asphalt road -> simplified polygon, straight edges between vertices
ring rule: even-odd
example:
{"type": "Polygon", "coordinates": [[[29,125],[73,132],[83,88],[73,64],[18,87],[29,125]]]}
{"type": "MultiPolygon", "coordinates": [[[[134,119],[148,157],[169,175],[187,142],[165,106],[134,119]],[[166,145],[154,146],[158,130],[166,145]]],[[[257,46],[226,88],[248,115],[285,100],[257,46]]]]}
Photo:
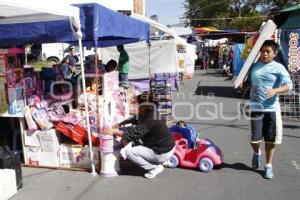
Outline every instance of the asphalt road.
{"type": "Polygon", "coordinates": [[[235,200],[260,200],[264,199],[277,200],[298,200],[300,195],[300,122],[284,122],[284,130],[283,143],[277,147],[273,164],[274,176],[273,180],[267,180],[262,177],[263,167],[255,171],[251,169],[251,157],[252,153],[249,144],[248,121],[240,115],[240,105],[246,102],[233,91],[233,81],[224,81],[223,77],[213,71],[198,72],[192,80],[186,80],[180,91],[173,94],[174,104],[174,114],[177,120],[186,120],[194,126],[201,137],[209,138],[221,148],[225,157],[223,166],[208,173],[204,173],[194,170],[177,168],[173,169],[166,169],[153,180],[144,179],[142,170],[127,162],[122,162],[121,167],[124,174],[113,178],[106,178],[99,176],[92,177],[90,173],[58,170],[31,168],[23,168],[23,179],[24,185],[11,200],[22,200],[27,199],[34,200],[75,199],[73,200],[88,199],[122,200],[126,199],[135,200],[148,199],[158,200],[162,199],[187,200],[199,199],[208,200],[228,199],[235,200]]]}

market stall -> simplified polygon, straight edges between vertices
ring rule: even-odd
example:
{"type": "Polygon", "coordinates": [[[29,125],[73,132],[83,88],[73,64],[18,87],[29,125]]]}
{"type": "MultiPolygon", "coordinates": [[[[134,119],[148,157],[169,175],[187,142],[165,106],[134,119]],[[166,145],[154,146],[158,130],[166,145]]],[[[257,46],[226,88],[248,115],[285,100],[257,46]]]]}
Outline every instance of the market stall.
{"type": "MultiPolygon", "coordinates": [[[[81,11],[81,20],[84,25],[82,25],[83,39],[83,45],[86,47],[95,47],[95,55],[98,55],[97,51],[97,47],[105,47],[118,45],[132,43],[144,40],[149,41],[149,25],[138,20],[129,17],[106,8],[98,4],[80,4],[75,6],[79,7],[81,11]]],[[[89,116],[95,119],[93,127],[100,139],[100,144],[99,148],[101,155],[101,175],[106,176],[113,176],[117,175],[118,167],[113,167],[118,165],[118,154],[113,147],[116,144],[113,137],[101,134],[100,128],[105,127],[110,127],[115,124],[122,121],[127,118],[129,113],[128,98],[127,92],[119,87],[117,72],[105,73],[102,77],[102,82],[98,81],[98,67],[95,67],[94,75],[96,78],[96,89],[95,93],[98,94],[98,85],[102,84],[102,99],[96,98],[96,109],[93,114],[89,116]]],[[[98,61],[97,56],[95,56],[95,66],[98,66],[97,61],[98,61]]],[[[100,57],[102,54],[100,51],[100,57]]]]}
{"type": "Polygon", "coordinates": [[[103,6],[99,4],[93,3],[88,4],[75,4],[74,6],[80,8],[80,19],[82,24],[81,28],[83,35],[83,46],[88,47],[102,47],[115,46],[121,44],[127,44],[136,42],[144,40],[149,41],[149,25],[138,20],[132,18],[120,13],[114,11],[103,6]]]}
{"type": "MultiPolygon", "coordinates": [[[[1,112],[1,117],[18,118],[20,123],[20,128],[25,164],[29,164],[28,150],[25,146],[26,131],[24,114],[23,110],[28,103],[28,99],[32,99],[32,92],[37,92],[39,84],[36,81],[33,68],[26,68],[22,58],[17,57],[17,53],[21,54],[24,53],[24,45],[32,43],[53,42],[60,42],[72,40],[77,40],[81,46],[81,31],[79,17],[79,9],[57,0],[52,1],[43,1],[43,4],[35,0],[25,2],[16,0],[9,1],[1,0],[0,3],[1,10],[0,25],[0,46],[3,48],[1,52],[1,73],[1,84],[2,94],[1,103],[2,107],[1,112]],[[10,48],[20,44],[20,48],[10,48]],[[23,52],[15,52],[21,49],[23,49],[23,52]]],[[[35,151],[35,158],[37,159],[49,156],[49,151],[41,148],[42,144],[35,151]],[[42,155],[43,153],[48,155],[48,156],[42,155]]],[[[53,166],[57,166],[57,159],[53,159],[49,158],[43,165],[48,165],[50,161],[53,166]]],[[[47,140],[42,140],[43,136],[50,135],[55,143],[54,136],[48,132],[44,132],[40,139],[41,143],[47,140]]],[[[55,156],[56,153],[54,143],[51,150],[50,156],[55,156]]],[[[18,130],[15,128],[14,136],[18,130]]]]}
{"type": "MultiPolygon", "coordinates": [[[[99,47],[133,42],[149,38],[149,27],[145,24],[122,15],[97,4],[89,4],[87,5],[79,5],[81,16],[81,29],[79,24],[74,25],[68,20],[73,18],[65,17],[58,19],[63,14],[59,13],[57,17],[48,18],[44,17],[40,14],[37,21],[33,19],[25,21],[21,23],[22,18],[16,23],[5,18],[5,22],[0,23],[2,33],[0,39],[0,46],[8,46],[18,44],[26,44],[34,42],[75,42],[77,38],[73,35],[67,36],[74,31],[79,35],[83,31],[83,38],[85,46],[93,45],[99,47]],[[23,30],[35,30],[34,28],[38,29],[27,34],[23,30]],[[109,26],[114,22],[115,26],[109,26]],[[48,19],[42,22],[41,19],[48,19]],[[104,22],[99,25],[99,21],[104,22]],[[56,28],[54,24],[59,24],[56,28]]],[[[93,160],[93,154],[98,151],[92,148],[92,142],[93,136],[91,132],[90,125],[91,116],[89,116],[88,99],[86,92],[85,78],[81,78],[83,91],[82,101],[86,112],[79,119],[74,116],[70,118],[55,115],[53,116],[59,123],[63,120],[68,121],[68,126],[72,120],[85,121],[85,132],[83,129],[84,136],[78,137],[88,137],[89,148],[77,150],[72,147],[64,147],[58,144],[58,134],[51,128],[52,118],[50,123],[44,118],[40,108],[35,115],[30,107],[31,114],[26,120],[28,126],[24,132],[24,118],[19,118],[22,121],[21,130],[23,142],[23,150],[26,164],[35,164],[47,166],[62,167],[60,166],[72,167],[72,161],[78,162],[84,160],[83,162],[77,163],[79,167],[83,165],[86,167],[91,163],[92,172],[95,173],[95,169],[94,162],[90,162],[89,159],[93,160]],[[39,129],[44,129],[42,134],[33,133],[35,126],[31,124],[32,120],[30,116],[32,116],[37,124],[39,129]],[[39,148],[33,148],[37,141],[39,142],[39,148]],[[41,153],[43,152],[51,152],[51,155],[41,153]],[[25,143],[30,147],[25,150],[25,143]],[[41,123],[37,123],[39,119],[43,119],[41,123]],[[48,158],[45,162],[41,158],[48,158]],[[27,152],[31,155],[29,159],[27,152]],[[59,152],[57,157],[57,147],[59,152]],[[67,162],[62,163],[62,160],[67,162]]],[[[51,106],[55,114],[62,114],[60,107],[51,106]]],[[[70,132],[71,129],[70,137],[74,137],[72,130],[83,128],[81,127],[67,127],[70,132]]],[[[36,106],[40,106],[40,102],[35,98],[30,98],[36,106]]],[[[56,10],[61,10],[60,4],[55,4],[51,1],[56,10]]],[[[85,77],[83,65],[81,62],[81,76],[85,77]]],[[[85,138],[77,138],[77,143],[81,144],[85,138]]],[[[79,11],[76,7],[77,13],[76,19],[78,19],[79,11]]],[[[81,41],[79,38],[79,45],[81,51],[81,41]]],[[[7,2],[0,2],[5,6],[7,2]]],[[[33,4],[31,8],[36,8],[33,4]]],[[[47,11],[51,8],[47,6],[47,11]]],[[[82,62],[82,52],[80,52],[82,62]]],[[[46,72],[46,76],[50,74],[46,72]]],[[[21,10],[24,7],[20,6],[21,10]]],[[[71,13],[67,11],[64,13],[71,13]]]]}

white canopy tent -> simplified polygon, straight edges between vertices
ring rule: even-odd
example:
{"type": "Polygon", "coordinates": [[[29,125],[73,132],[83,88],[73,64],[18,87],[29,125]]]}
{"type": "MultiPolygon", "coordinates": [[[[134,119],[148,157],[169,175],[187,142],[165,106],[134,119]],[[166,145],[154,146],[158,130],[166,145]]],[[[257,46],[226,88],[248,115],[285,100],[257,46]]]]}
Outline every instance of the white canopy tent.
{"type": "Polygon", "coordinates": [[[176,63],[177,71],[182,71],[184,70],[177,65],[179,65],[178,61],[180,60],[184,60],[185,68],[185,72],[192,74],[194,73],[194,68],[195,60],[197,59],[196,50],[196,46],[188,43],[176,33],[176,31],[164,25],[146,17],[145,16],[134,13],[130,16],[134,18],[150,24],[150,26],[155,28],[158,29],[166,34],[171,36],[173,37],[176,44],[177,45],[178,44],[182,45],[186,47],[186,52],[184,53],[176,53],[176,63]]]}
{"type": "MultiPolygon", "coordinates": [[[[175,31],[162,24],[141,15],[136,14],[132,14],[131,17],[147,23],[151,26],[173,37],[173,39],[169,40],[156,40],[151,41],[150,53],[148,53],[149,49],[146,43],[142,42],[131,44],[125,46],[126,50],[129,54],[130,60],[129,79],[140,79],[149,78],[149,70],[151,74],[156,73],[160,73],[164,72],[175,73],[181,71],[193,74],[194,68],[194,63],[197,57],[195,53],[196,51],[196,46],[188,43],[183,39],[179,37],[175,31]],[[185,47],[185,53],[178,53],[178,45],[181,45],[185,47]],[[184,60],[185,68],[180,67],[179,60],[184,60]],[[149,58],[151,64],[149,69],[148,63],[149,58]]],[[[115,47],[111,47],[102,49],[102,58],[105,63],[111,59],[118,60],[119,55],[115,47]]]]}
{"type": "MultiPolygon", "coordinates": [[[[160,41],[152,41],[150,51],[147,43],[145,42],[134,43],[125,45],[125,48],[129,56],[129,60],[130,66],[128,76],[129,79],[145,79],[149,78],[149,69],[151,74],[156,73],[162,73],[166,72],[171,73],[178,73],[176,59],[176,43],[172,40],[162,40],[160,41]],[[150,53],[150,70],[148,62],[149,58],[150,53]]],[[[106,63],[111,59],[118,61],[119,53],[116,49],[116,47],[109,47],[107,48],[103,48],[101,54],[103,62],[106,63]]]]}
{"type": "MultiPolygon", "coordinates": [[[[79,8],[70,5],[66,2],[59,0],[18,0],[0,0],[0,30],[2,26],[8,25],[21,27],[26,25],[28,23],[36,22],[40,22],[41,24],[53,21],[56,23],[60,20],[64,20],[69,19],[70,23],[70,27],[73,33],[77,38],[79,43],[80,55],[81,56],[80,60],[83,61],[82,44],[81,38],[82,36],[80,24],[80,12],[79,8]]],[[[85,79],[82,79],[85,105],[86,118],[91,159],[92,175],[96,175],[95,168],[93,161],[93,153],[92,148],[90,126],[89,122],[86,92],[85,79]]],[[[15,41],[17,42],[18,38],[27,34],[19,31],[17,35],[13,34],[11,42],[15,41]]],[[[30,41],[30,37],[22,38],[22,43],[26,44],[26,40],[30,41]]],[[[85,77],[83,63],[81,62],[81,66],[82,76],[85,77]]],[[[38,39],[39,33],[38,31],[35,33],[38,39]]],[[[51,32],[48,31],[47,34],[51,35],[51,32]]],[[[28,30],[29,33],[32,30],[28,30]]],[[[65,34],[71,34],[66,32],[65,34]]],[[[1,41],[5,41],[5,37],[4,39],[1,41]]],[[[43,42],[49,42],[48,40],[43,42]]]]}

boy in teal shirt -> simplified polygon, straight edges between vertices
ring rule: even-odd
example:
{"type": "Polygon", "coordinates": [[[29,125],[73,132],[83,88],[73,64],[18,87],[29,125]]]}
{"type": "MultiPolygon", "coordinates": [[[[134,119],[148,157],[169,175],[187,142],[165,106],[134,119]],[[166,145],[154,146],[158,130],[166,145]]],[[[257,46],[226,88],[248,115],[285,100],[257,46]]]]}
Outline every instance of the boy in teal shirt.
{"type": "Polygon", "coordinates": [[[278,45],[272,40],[265,41],[260,50],[260,57],[258,62],[252,65],[250,70],[248,79],[251,85],[250,100],[250,109],[251,121],[250,125],[251,139],[251,145],[253,150],[252,167],[257,170],[260,166],[260,156],[261,158],[260,144],[263,138],[265,142],[266,164],[264,173],[264,177],[268,179],[273,178],[272,162],[276,143],[280,145],[282,138],[282,124],[280,107],[278,94],[286,92],[292,89],[292,83],[289,74],[283,65],[273,60],[278,52],[278,45]]]}

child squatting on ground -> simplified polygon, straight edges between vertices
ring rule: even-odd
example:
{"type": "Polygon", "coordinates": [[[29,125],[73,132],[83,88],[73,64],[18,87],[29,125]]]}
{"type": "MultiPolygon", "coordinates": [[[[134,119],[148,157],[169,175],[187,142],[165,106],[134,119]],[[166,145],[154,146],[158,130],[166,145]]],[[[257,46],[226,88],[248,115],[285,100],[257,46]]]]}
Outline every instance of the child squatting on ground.
{"type": "Polygon", "coordinates": [[[274,60],[275,57],[278,51],[278,44],[271,40],[267,40],[263,44],[260,50],[260,56],[259,61],[251,66],[249,73],[248,80],[251,86],[250,99],[250,113],[251,121],[250,119],[251,146],[253,150],[252,165],[253,169],[258,169],[260,166],[261,153],[260,148],[260,143],[264,138],[265,144],[266,165],[264,171],[264,177],[268,179],[272,179],[274,175],[273,172],[272,163],[276,144],[280,144],[282,139],[282,124],[280,107],[278,94],[286,92],[292,89],[292,82],[288,73],[284,66],[274,60]]]}

